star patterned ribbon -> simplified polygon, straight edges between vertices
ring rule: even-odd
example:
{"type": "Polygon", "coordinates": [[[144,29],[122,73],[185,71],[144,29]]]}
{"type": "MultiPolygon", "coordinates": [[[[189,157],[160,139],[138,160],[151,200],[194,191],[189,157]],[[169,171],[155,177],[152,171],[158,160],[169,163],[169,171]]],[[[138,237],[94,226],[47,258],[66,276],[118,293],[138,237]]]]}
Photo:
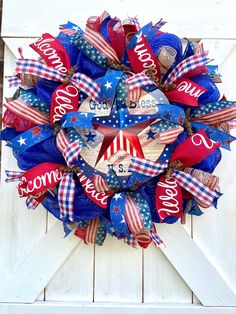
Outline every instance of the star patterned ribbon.
{"type": "Polygon", "coordinates": [[[110,216],[112,225],[118,238],[124,238],[130,241],[134,236],[140,245],[140,246],[145,247],[151,240],[150,232],[153,228],[152,220],[150,210],[148,203],[139,192],[135,191],[123,191],[118,179],[113,169],[107,173],[106,180],[99,175],[94,175],[93,181],[95,187],[97,191],[102,192],[100,191],[108,192],[109,191],[114,194],[110,202],[110,216]],[[121,192],[114,192],[119,190],[121,192]]]}
{"type": "MultiPolygon", "coordinates": [[[[34,75],[39,77],[53,80],[57,81],[62,82],[66,79],[66,76],[55,69],[46,65],[35,60],[25,59],[18,59],[16,63],[16,70],[15,68],[16,73],[24,73],[34,75]]],[[[100,88],[99,85],[86,75],[82,73],[77,72],[70,77],[70,81],[77,89],[82,91],[95,101],[98,101],[99,99],[100,88]]]]}
{"type": "Polygon", "coordinates": [[[19,135],[6,144],[6,146],[12,147],[17,155],[23,152],[29,148],[52,136],[54,136],[53,129],[48,125],[41,125],[31,128],[31,129],[24,132],[19,135]]]}

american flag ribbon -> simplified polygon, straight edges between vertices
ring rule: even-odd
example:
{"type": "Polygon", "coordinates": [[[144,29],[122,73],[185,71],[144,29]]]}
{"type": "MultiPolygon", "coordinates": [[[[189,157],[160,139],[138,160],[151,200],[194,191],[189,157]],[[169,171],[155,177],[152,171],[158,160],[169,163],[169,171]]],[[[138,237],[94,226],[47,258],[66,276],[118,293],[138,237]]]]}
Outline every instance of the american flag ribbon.
{"type": "Polygon", "coordinates": [[[32,196],[28,196],[25,202],[25,203],[27,207],[27,208],[31,210],[36,208],[40,203],[33,197],[32,196]]]}
{"type": "Polygon", "coordinates": [[[124,243],[125,243],[134,248],[137,248],[138,243],[135,237],[133,236],[130,237],[132,238],[125,237],[124,239],[124,243]]]}
{"type": "Polygon", "coordinates": [[[7,183],[12,182],[16,182],[21,180],[21,176],[25,173],[21,171],[15,171],[5,170],[6,175],[7,177],[5,181],[7,183]]]}
{"type": "Polygon", "coordinates": [[[144,223],[140,213],[134,200],[132,196],[128,194],[129,195],[126,195],[125,213],[126,221],[128,225],[130,231],[132,235],[136,235],[141,232],[140,231],[144,229],[144,223]]]}
{"type": "Polygon", "coordinates": [[[128,99],[133,102],[138,102],[141,96],[142,92],[142,91],[141,87],[136,87],[138,88],[130,89],[128,91],[128,99]]]}
{"type": "Polygon", "coordinates": [[[85,240],[83,241],[87,244],[91,243],[95,243],[96,241],[96,236],[97,234],[100,221],[100,219],[98,218],[94,218],[94,220],[93,218],[88,226],[87,225],[85,240]]]}
{"type": "Polygon", "coordinates": [[[170,73],[164,83],[167,85],[169,85],[175,81],[178,78],[182,76],[190,71],[195,69],[200,66],[202,66],[206,64],[212,60],[207,57],[208,53],[208,52],[203,51],[203,52],[196,54],[185,59],[178,64],[170,73]]]}
{"type": "Polygon", "coordinates": [[[63,27],[60,26],[59,28],[60,32],[61,32],[69,36],[73,35],[78,32],[75,31],[77,30],[70,29],[63,27]]]}
{"type": "Polygon", "coordinates": [[[136,157],[131,157],[131,162],[129,166],[128,171],[135,172],[142,174],[147,176],[154,177],[158,175],[163,172],[167,168],[168,164],[166,163],[161,163],[155,162],[148,160],[136,157]]]}
{"type": "Polygon", "coordinates": [[[96,174],[93,176],[93,180],[94,186],[97,192],[109,192],[111,189],[109,185],[108,186],[107,181],[101,176],[96,174]]]}
{"type": "Polygon", "coordinates": [[[155,84],[146,74],[142,72],[143,73],[139,73],[135,74],[129,78],[125,81],[128,86],[130,90],[132,90],[136,88],[148,85],[155,85],[155,84]]]}
{"type": "Polygon", "coordinates": [[[165,131],[159,133],[160,143],[167,144],[169,144],[175,141],[179,134],[183,132],[184,130],[184,128],[180,126],[175,127],[177,128],[173,128],[169,130],[165,130],[165,131]]]}
{"type": "Polygon", "coordinates": [[[9,101],[4,104],[4,108],[5,107],[20,117],[21,117],[35,124],[39,125],[48,124],[49,122],[49,117],[33,107],[19,99],[14,100],[10,101],[9,101]]]}
{"type": "Polygon", "coordinates": [[[70,142],[64,130],[62,129],[61,128],[56,137],[56,145],[59,151],[62,153],[70,143],[70,142]]]}
{"type": "MultiPolygon", "coordinates": [[[[23,73],[37,76],[43,78],[63,82],[67,75],[62,74],[52,67],[46,65],[35,60],[27,59],[18,59],[16,62],[16,73],[23,73]]],[[[87,94],[92,100],[97,101],[99,100],[100,86],[94,81],[90,78],[84,74],[77,72],[71,77],[71,83],[80,90],[87,94]]]]}
{"type": "Polygon", "coordinates": [[[172,172],[172,177],[174,177],[178,184],[193,195],[198,199],[204,202],[208,206],[212,205],[216,205],[217,198],[218,199],[221,195],[221,193],[214,191],[210,189],[206,186],[199,180],[190,174],[182,171],[178,171],[176,170],[172,172]]]}
{"type": "Polygon", "coordinates": [[[205,123],[209,125],[213,125],[229,121],[236,118],[236,102],[230,101],[218,101],[220,102],[211,103],[197,107],[193,112],[190,117],[190,121],[199,122],[205,123]]]}
{"type": "Polygon", "coordinates": [[[5,76],[5,77],[7,80],[9,84],[9,86],[10,88],[15,87],[17,87],[22,84],[22,81],[16,76],[5,76]]]}
{"type": "Polygon", "coordinates": [[[101,34],[96,31],[89,26],[86,26],[85,32],[83,38],[89,42],[92,45],[101,53],[109,59],[109,60],[114,61],[118,63],[120,63],[119,59],[116,53],[116,52],[111,46],[104,38],[101,34]]]}
{"type": "Polygon", "coordinates": [[[68,218],[72,223],[74,220],[74,204],[75,186],[75,182],[73,178],[73,173],[66,173],[68,174],[63,174],[63,176],[60,182],[58,190],[58,199],[60,210],[60,217],[61,219],[68,218]]]}

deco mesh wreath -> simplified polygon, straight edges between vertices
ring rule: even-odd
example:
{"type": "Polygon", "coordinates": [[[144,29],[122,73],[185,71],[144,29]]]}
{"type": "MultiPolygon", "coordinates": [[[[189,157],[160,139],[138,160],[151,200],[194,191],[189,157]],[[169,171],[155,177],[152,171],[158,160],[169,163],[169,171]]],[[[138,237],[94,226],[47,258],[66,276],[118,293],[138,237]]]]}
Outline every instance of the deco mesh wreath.
{"type": "Polygon", "coordinates": [[[154,223],[174,223],[180,219],[183,221],[186,214],[201,216],[202,212],[199,206],[206,208],[217,203],[219,197],[218,178],[211,173],[222,158],[220,148],[229,149],[229,143],[236,139],[229,134],[231,120],[236,118],[236,103],[222,98],[215,83],[221,82],[216,66],[206,65],[211,61],[201,43],[196,44],[188,40],[184,52],[180,39],[175,35],[159,31],[165,23],[161,20],[155,24],[150,23],[141,28],[136,17],[122,22],[105,12],[99,17],[90,17],[87,22],[85,32],[71,22],[60,26],[60,34],[55,38],[47,33],[30,46],[41,56],[38,60],[24,59],[22,55],[16,62],[15,76],[7,77],[11,86],[20,86],[12,99],[7,99],[3,121],[6,126],[1,136],[12,149],[21,171],[6,171],[8,182],[19,180],[18,189],[20,197],[26,197],[26,207],[33,209],[40,203],[57,218],[62,220],[66,235],[72,232],[86,243],[103,244],[107,233],[121,239],[130,245],[146,248],[152,241],[157,247],[162,241],[158,236],[154,223]]]}

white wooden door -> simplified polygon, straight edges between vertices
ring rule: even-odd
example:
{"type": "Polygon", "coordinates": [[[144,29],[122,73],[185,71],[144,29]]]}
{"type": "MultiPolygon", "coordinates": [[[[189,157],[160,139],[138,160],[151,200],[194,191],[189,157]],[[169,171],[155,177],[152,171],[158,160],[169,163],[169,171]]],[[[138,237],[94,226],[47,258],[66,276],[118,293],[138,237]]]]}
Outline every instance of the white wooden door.
{"type": "MultiPolygon", "coordinates": [[[[218,209],[210,209],[201,217],[194,219],[188,218],[186,226],[178,224],[157,226],[159,233],[166,245],[159,250],[152,246],[145,250],[127,247],[115,239],[108,238],[103,247],[84,246],[76,237],[70,236],[65,239],[62,226],[42,208],[29,212],[17,195],[16,186],[3,183],[1,187],[1,214],[0,243],[1,247],[0,270],[0,313],[67,313],[104,313],[108,312],[121,313],[143,312],[174,313],[236,313],[236,271],[235,267],[236,249],[235,213],[236,187],[235,163],[236,143],[232,143],[232,153],[223,152],[223,160],[216,170],[221,178],[221,185],[224,195],[219,202],[218,209]]],[[[25,57],[34,57],[33,52],[27,47],[37,36],[46,31],[56,35],[58,24],[71,20],[83,27],[88,16],[98,14],[105,9],[113,16],[125,17],[138,14],[142,24],[151,20],[158,20],[162,17],[169,22],[165,29],[182,37],[203,38],[213,57],[220,66],[224,82],[222,87],[228,99],[236,99],[236,92],[233,78],[236,71],[236,20],[236,1],[164,1],[149,1],[147,8],[142,1],[125,0],[113,1],[104,0],[98,1],[87,0],[86,2],[69,0],[61,1],[5,0],[3,4],[3,22],[2,33],[5,43],[5,75],[11,74],[13,69],[18,46],[23,47],[25,57]]],[[[3,146],[2,155],[2,179],[4,169],[17,169],[9,149],[3,146]]],[[[13,92],[5,83],[4,92],[5,97],[11,96],[13,92]]]]}

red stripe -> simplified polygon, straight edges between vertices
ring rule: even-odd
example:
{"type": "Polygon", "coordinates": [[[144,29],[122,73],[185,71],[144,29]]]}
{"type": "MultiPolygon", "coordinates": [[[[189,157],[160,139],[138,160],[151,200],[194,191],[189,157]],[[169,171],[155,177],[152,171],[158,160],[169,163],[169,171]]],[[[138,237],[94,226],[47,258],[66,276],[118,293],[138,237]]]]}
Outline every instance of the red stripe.
{"type": "Polygon", "coordinates": [[[5,107],[14,113],[23,118],[36,124],[40,125],[49,123],[49,118],[45,115],[41,113],[36,109],[35,109],[29,105],[20,100],[14,100],[4,104],[5,107]]]}
{"type": "Polygon", "coordinates": [[[85,30],[84,38],[99,50],[100,52],[111,60],[119,62],[119,60],[114,49],[109,45],[101,35],[89,27],[86,27],[86,32],[85,30]]]}
{"type": "Polygon", "coordinates": [[[126,204],[125,217],[126,215],[128,225],[131,232],[134,235],[138,234],[144,227],[144,226],[141,215],[139,212],[137,207],[133,199],[130,195],[127,195],[126,198],[126,204]]]}
{"type": "Polygon", "coordinates": [[[69,139],[68,138],[63,129],[61,129],[57,135],[56,140],[57,147],[61,153],[65,150],[65,149],[70,143],[69,139]]]}
{"type": "Polygon", "coordinates": [[[209,125],[210,124],[215,124],[215,123],[227,121],[235,118],[236,116],[236,107],[231,107],[233,108],[226,108],[218,111],[214,113],[210,113],[205,115],[201,117],[192,118],[191,120],[196,122],[207,121],[209,125]]]}
{"type": "Polygon", "coordinates": [[[85,242],[86,244],[91,243],[95,243],[96,239],[96,234],[98,230],[98,222],[99,218],[95,218],[97,219],[92,219],[92,220],[89,226],[87,227],[86,234],[85,242]]]}

